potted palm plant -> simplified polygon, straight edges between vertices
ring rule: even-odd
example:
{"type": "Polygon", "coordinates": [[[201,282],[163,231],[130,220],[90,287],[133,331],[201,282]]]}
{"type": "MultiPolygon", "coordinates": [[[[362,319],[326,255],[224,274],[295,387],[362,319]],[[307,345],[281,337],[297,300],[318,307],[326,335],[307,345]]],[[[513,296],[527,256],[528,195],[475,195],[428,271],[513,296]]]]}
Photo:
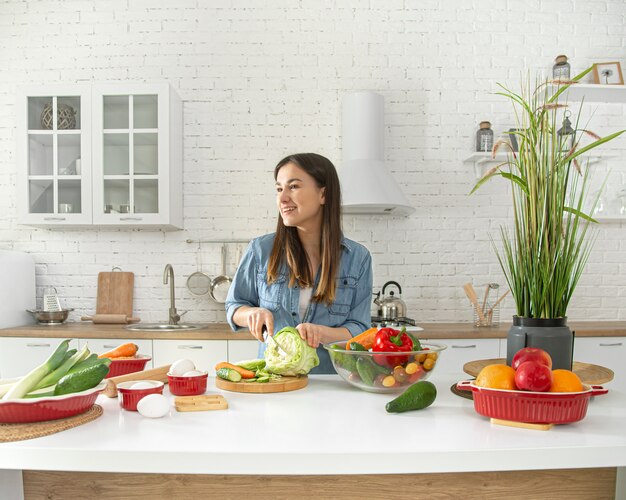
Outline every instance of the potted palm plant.
{"type": "Polygon", "coordinates": [[[472,193],[485,183],[499,176],[510,183],[512,192],[513,227],[500,229],[502,246],[500,250],[491,239],[515,303],[516,313],[507,337],[507,365],[519,349],[526,346],[539,347],[547,351],[553,359],[553,368],[572,368],[573,334],[567,325],[567,308],[587,262],[595,237],[593,213],[600,195],[589,196],[590,170],[580,156],[622,134],[623,130],[602,138],[576,123],[572,129],[568,118],[566,132],[560,117],[567,105],[558,101],[564,92],[592,70],[590,68],[569,81],[536,81],[534,87],[527,81],[519,94],[501,85],[498,93],[512,101],[518,126],[509,132],[517,138],[518,151],[514,152],[508,141],[498,141],[494,144],[493,155],[501,148],[508,148],[507,160],[490,169],[474,186],[472,193]],[[580,141],[584,136],[591,142],[583,146],[580,141]]]}

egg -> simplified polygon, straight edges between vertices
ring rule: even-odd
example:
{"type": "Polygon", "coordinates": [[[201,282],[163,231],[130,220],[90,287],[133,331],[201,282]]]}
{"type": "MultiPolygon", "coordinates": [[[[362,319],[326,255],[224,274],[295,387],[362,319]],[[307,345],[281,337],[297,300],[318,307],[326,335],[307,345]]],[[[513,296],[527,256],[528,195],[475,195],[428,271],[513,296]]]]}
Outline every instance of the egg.
{"type": "Polygon", "coordinates": [[[192,360],[186,359],[182,359],[176,361],[171,365],[169,373],[173,376],[183,376],[183,374],[190,371],[195,370],[195,366],[192,360]]]}
{"type": "Polygon", "coordinates": [[[187,372],[182,375],[184,377],[191,377],[200,376],[204,374],[203,372],[196,370],[192,370],[187,372]]]}
{"type": "Polygon", "coordinates": [[[151,389],[155,387],[152,383],[143,381],[133,384],[129,389],[135,390],[150,389],[151,389]]]}
{"type": "Polygon", "coordinates": [[[164,416],[169,413],[170,407],[168,398],[160,394],[149,394],[140,400],[137,405],[137,409],[138,413],[145,417],[152,418],[159,418],[164,416]]]}

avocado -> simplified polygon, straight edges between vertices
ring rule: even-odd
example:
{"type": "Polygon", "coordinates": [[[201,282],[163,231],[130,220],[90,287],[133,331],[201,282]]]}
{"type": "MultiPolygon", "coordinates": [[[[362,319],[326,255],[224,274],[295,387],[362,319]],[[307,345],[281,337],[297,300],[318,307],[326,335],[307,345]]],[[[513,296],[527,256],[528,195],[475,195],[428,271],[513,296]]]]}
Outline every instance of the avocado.
{"type": "Polygon", "coordinates": [[[435,401],[437,393],[436,387],[431,382],[425,381],[421,381],[412,385],[396,398],[386,404],[386,411],[389,413],[397,413],[423,409],[429,406],[435,401]]]}

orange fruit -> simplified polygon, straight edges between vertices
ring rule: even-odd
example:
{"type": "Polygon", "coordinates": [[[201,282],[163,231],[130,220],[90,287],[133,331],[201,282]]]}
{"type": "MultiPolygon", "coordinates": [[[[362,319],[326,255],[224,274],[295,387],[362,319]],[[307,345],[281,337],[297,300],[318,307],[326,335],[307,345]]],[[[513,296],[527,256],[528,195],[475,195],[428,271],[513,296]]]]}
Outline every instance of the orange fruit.
{"type": "Polygon", "coordinates": [[[552,382],[549,392],[579,392],[584,390],[583,386],[579,377],[574,372],[563,369],[557,369],[552,371],[552,382]]]}
{"type": "Polygon", "coordinates": [[[480,387],[510,390],[517,390],[515,383],[515,370],[510,366],[502,364],[492,364],[484,367],[479,373],[474,384],[480,387]]]}

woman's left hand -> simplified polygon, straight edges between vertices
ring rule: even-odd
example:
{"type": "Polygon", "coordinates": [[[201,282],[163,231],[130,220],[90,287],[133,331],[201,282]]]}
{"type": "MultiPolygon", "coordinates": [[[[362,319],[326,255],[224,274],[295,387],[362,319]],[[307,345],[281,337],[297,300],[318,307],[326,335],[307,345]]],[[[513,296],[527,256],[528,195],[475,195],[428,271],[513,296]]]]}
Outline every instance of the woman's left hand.
{"type": "Polygon", "coordinates": [[[324,341],[324,332],[325,328],[324,326],[311,323],[302,323],[296,326],[296,327],[302,339],[306,341],[309,346],[316,348],[324,341]]]}

